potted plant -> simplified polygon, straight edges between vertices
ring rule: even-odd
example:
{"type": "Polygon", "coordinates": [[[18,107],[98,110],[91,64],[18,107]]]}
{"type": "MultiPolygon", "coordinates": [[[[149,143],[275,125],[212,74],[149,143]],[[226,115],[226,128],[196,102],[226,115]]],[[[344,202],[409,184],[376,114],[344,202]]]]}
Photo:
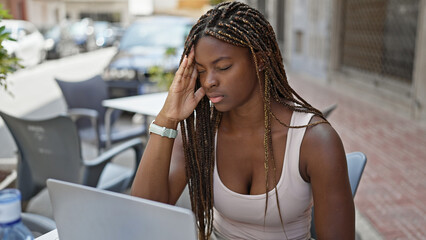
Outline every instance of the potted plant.
{"type": "MultiPolygon", "coordinates": [[[[0,90],[5,91],[12,95],[8,88],[7,76],[12,73],[16,71],[17,69],[23,67],[18,63],[19,59],[17,57],[10,55],[7,51],[3,46],[2,42],[8,40],[13,41],[17,41],[10,37],[10,33],[6,31],[5,26],[1,26],[0,29],[0,90]]],[[[2,19],[12,18],[8,11],[4,9],[2,4],[0,4],[0,26],[2,19]]]]}

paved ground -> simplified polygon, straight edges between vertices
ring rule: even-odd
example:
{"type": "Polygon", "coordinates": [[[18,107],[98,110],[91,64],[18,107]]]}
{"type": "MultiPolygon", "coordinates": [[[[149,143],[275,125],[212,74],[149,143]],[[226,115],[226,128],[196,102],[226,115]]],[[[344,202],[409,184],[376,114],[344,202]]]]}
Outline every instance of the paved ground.
{"type": "Polygon", "coordinates": [[[398,114],[368,101],[369,97],[360,92],[354,94],[353,89],[349,90],[340,88],[326,87],[315,83],[305,76],[290,74],[290,84],[307,100],[320,109],[335,103],[339,105],[328,119],[339,133],[344,144],[346,152],[361,151],[366,154],[368,161],[355,198],[355,204],[363,224],[363,229],[357,229],[362,239],[421,239],[425,239],[426,233],[426,127],[398,114]],[[358,98],[350,97],[354,95],[358,98]]]}

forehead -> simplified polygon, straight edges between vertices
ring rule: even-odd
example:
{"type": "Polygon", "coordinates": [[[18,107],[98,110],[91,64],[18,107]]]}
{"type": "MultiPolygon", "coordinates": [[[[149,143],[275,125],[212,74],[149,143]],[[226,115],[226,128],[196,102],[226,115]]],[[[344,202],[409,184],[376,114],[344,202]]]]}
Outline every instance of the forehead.
{"type": "Polygon", "coordinates": [[[210,36],[204,36],[199,39],[194,48],[195,52],[195,58],[197,62],[205,61],[214,60],[219,57],[227,57],[232,59],[245,58],[250,57],[250,52],[248,48],[239,47],[218,39],[214,37],[210,36]]]}

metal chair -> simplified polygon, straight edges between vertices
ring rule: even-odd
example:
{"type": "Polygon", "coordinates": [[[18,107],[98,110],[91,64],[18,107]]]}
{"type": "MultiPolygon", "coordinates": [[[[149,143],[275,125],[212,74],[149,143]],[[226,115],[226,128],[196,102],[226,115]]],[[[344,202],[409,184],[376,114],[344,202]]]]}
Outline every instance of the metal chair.
{"type": "Polygon", "coordinates": [[[121,192],[127,190],[132,182],[141,158],[143,147],[142,143],[140,139],[134,139],[127,141],[108,150],[91,160],[87,160],[82,157],[80,141],[76,126],[70,117],[66,116],[59,116],[47,119],[39,120],[29,120],[14,117],[0,111],[0,114],[11,133],[17,146],[19,155],[18,162],[18,167],[17,186],[22,195],[22,201],[28,201],[46,186],[46,179],[52,178],[91,186],[113,191],[121,192]],[[121,166],[110,161],[116,156],[128,149],[133,149],[135,153],[135,163],[133,168],[121,166]]]}
{"type": "MultiPolygon", "coordinates": [[[[93,143],[97,146],[99,151],[107,147],[108,138],[109,138],[105,130],[105,117],[106,109],[102,104],[103,100],[109,99],[108,88],[105,82],[99,74],[89,79],[75,82],[65,81],[55,78],[57,83],[60,88],[68,108],[68,113],[75,121],[77,125],[81,139],[86,142],[93,143]]],[[[140,124],[130,124],[123,126],[120,128],[114,125],[121,115],[121,111],[117,110],[114,110],[109,120],[111,132],[110,137],[110,143],[114,144],[120,142],[136,137],[141,137],[146,135],[146,129],[144,125],[140,124]]]]}
{"type": "Polygon", "coordinates": [[[324,117],[326,118],[337,108],[337,104],[332,104],[334,105],[331,105],[321,111],[324,117]]]}
{"type": "Polygon", "coordinates": [[[55,221],[47,217],[40,215],[32,213],[28,213],[24,212],[21,215],[21,217],[22,221],[27,228],[33,233],[34,237],[38,237],[51,231],[55,229],[56,229],[56,225],[55,221]]]}
{"type": "MultiPolygon", "coordinates": [[[[367,158],[365,154],[361,152],[354,152],[346,154],[349,180],[353,197],[355,197],[356,192],[364,170],[365,166],[367,162],[367,158]]],[[[316,234],[314,220],[314,208],[312,208],[312,214],[311,227],[310,232],[311,230],[311,238],[317,239],[316,238],[316,234]]]]}
{"type": "Polygon", "coordinates": [[[354,198],[364,170],[365,166],[367,162],[367,158],[365,154],[361,152],[353,152],[346,155],[347,159],[348,170],[348,174],[351,187],[352,195],[354,198]]]}

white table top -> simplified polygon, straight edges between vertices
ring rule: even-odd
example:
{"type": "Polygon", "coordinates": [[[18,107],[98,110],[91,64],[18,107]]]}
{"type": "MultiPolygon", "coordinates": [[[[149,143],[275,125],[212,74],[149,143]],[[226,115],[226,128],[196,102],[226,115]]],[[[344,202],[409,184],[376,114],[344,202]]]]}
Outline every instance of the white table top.
{"type": "Polygon", "coordinates": [[[161,92],[159,93],[147,94],[136,96],[127,97],[112,99],[104,100],[102,104],[106,107],[111,108],[137,113],[149,116],[157,116],[163,106],[167,96],[168,92],[161,92]]]}
{"type": "Polygon", "coordinates": [[[59,240],[57,229],[53,230],[35,239],[36,240],[59,240]]]}

